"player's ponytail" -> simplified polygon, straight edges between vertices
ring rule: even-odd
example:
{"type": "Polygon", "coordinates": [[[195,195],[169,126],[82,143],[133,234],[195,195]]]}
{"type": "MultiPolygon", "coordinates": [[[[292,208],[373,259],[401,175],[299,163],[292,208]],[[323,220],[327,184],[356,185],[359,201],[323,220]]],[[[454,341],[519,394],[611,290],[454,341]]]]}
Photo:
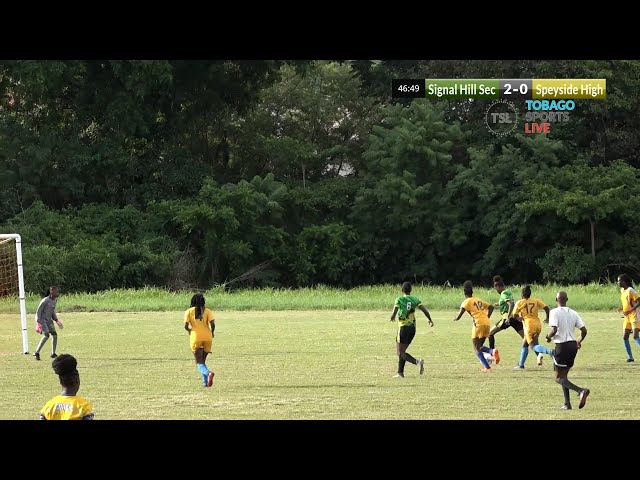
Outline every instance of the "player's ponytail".
{"type": "Polygon", "coordinates": [[[191,307],[195,307],[195,318],[200,320],[202,319],[205,306],[205,299],[202,294],[198,293],[193,296],[191,300],[191,307]]]}

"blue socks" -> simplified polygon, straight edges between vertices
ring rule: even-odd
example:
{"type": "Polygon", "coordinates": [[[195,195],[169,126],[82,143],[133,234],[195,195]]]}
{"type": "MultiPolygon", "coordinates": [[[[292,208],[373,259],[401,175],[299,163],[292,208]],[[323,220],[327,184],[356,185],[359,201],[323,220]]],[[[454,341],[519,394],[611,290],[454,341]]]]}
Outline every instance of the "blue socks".
{"type": "Polygon", "coordinates": [[[493,349],[492,349],[488,347],[484,346],[482,347],[481,348],[481,352],[485,352],[490,354],[493,355],[493,349]]]}
{"type": "Polygon", "coordinates": [[[536,353],[542,353],[546,354],[551,355],[552,351],[552,350],[544,346],[540,345],[536,345],[533,349],[536,353]]]}
{"type": "Polygon", "coordinates": [[[479,359],[484,367],[484,368],[489,369],[490,367],[485,358],[484,355],[483,351],[477,352],[477,354],[479,359]]]}
{"type": "MultiPolygon", "coordinates": [[[[636,338],[638,339],[635,339],[635,341],[640,347],[640,338],[636,338]]],[[[55,336],[54,338],[54,343],[55,341],[55,336]]]]}
{"type": "Polygon", "coordinates": [[[208,381],[208,377],[209,371],[205,364],[197,364],[197,368],[202,375],[203,381],[203,385],[207,386],[208,381]]]}
{"type": "Polygon", "coordinates": [[[209,372],[205,364],[197,364],[197,367],[200,372],[204,375],[207,375],[209,372]]]}
{"type": "Polygon", "coordinates": [[[630,343],[628,339],[623,339],[623,342],[629,359],[632,359],[633,357],[631,350],[631,348],[630,343]]]}
{"type": "Polygon", "coordinates": [[[528,355],[528,347],[522,347],[520,357],[519,366],[524,367],[524,365],[528,355]]]}

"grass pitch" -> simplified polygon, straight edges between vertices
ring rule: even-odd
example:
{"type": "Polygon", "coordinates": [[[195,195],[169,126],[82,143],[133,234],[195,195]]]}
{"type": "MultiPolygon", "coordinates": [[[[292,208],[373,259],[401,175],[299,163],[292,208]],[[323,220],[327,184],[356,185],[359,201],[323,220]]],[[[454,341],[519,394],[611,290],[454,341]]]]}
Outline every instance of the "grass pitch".
{"type": "MultiPolygon", "coordinates": [[[[394,341],[397,325],[388,321],[389,311],[247,311],[223,311],[216,314],[217,325],[214,349],[207,362],[217,375],[213,388],[203,388],[181,322],[182,312],[134,313],[61,313],[65,328],[60,332],[58,353],[72,353],[78,359],[82,385],[79,393],[93,403],[97,419],[617,419],[634,418],[636,398],[640,397],[640,347],[631,343],[638,362],[627,364],[621,338],[621,319],[614,313],[580,312],[590,332],[569,377],[578,385],[590,388],[592,393],[584,410],[577,410],[577,395],[572,412],[559,410],[563,402],[561,387],[554,383],[550,359],[546,356],[544,367],[535,366],[535,357],[530,353],[525,371],[513,371],[519,355],[521,341],[513,330],[502,331],[496,337],[503,361],[489,374],[482,373],[470,341],[471,318],[466,314],[459,322],[453,322],[454,311],[432,311],[436,327],[430,328],[420,313],[418,331],[409,353],[426,359],[426,373],[420,378],[417,367],[407,364],[405,379],[393,379],[397,364],[394,341]]],[[[45,345],[40,362],[19,352],[21,345],[18,315],[0,315],[0,419],[36,419],[45,402],[60,391],[58,379],[51,369],[50,341],[45,345]]],[[[29,318],[29,340],[31,353],[40,337],[33,330],[33,318],[29,318]]]]}

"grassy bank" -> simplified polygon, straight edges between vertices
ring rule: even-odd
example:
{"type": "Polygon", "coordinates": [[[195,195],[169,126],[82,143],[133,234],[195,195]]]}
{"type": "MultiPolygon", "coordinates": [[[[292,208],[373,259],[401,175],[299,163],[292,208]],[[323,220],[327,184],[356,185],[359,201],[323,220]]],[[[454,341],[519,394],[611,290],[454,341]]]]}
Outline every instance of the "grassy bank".
{"type": "MultiPolygon", "coordinates": [[[[240,290],[231,293],[218,289],[209,290],[205,294],[208,306],[215,310],[380,310],[391,309],[395,298],[399,295],[399,285],[375,285],[346,290],[321,286],[316,288],[240,290]]],[[[113,290],[91,294],[62,294],[58,303],[58,312],[125,311],[179,311],[188,308],[193,291],[173,292],[157,288],[147,288],[136,290],[113,290]]],[[[619,289],[613,284],[596,284],[569,286],[550,285],[533,285],[533,295],[549,305],[554,306],[555,293],[559,290],[568,291],[569,305],[579,310],[610,311],[615,310],[619,304],[619,289]]],[[[440,310],[457,310],[463,298],[461,287],[445,287],[425,285],[416,285],[412,293],[422,299],[428,308],[440,310]]],[[[18,311],[17,299],[0,299],[0,313],[13,313],[18,311]]],[[[496,302],[499,296],[495,290],[487,288],[477,288],[474,294],[488,301],[496,302]]],[[[34,313],[39,301],[39,295],[29,295],[26,300],[28,313],[34,313]]],[[[516,299],[520,298],[520,286],[511,286],[516,299]]]]}

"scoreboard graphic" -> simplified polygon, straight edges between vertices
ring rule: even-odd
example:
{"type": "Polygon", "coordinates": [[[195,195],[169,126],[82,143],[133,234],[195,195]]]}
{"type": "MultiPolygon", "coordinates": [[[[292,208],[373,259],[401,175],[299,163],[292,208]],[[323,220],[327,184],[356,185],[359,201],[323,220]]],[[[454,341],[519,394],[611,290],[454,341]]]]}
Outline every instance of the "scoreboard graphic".
{"type": "Polygon", "coordinates": [[[494,100],[499,99],[515,100],[528,99],[532,100],[571,99],[606,99],[606,79],[436,79],[404,80],[393,79],[392,84],[392,97],[397,98],[452,98],[463,99],[468,98],[494,100]]]}
{"type": "Polygon", "coordinates": [[[490,132],[498,136],[504,136],[516,132],[527,134],[550,133],[554,125],[570,121],[571,116],[576,106],[576,100],[606,100],[606,79],[393,79],[392,84],[392,98],[422,98],[434,100],[488,100],[485,117],[485,123],[490,132]]]}

